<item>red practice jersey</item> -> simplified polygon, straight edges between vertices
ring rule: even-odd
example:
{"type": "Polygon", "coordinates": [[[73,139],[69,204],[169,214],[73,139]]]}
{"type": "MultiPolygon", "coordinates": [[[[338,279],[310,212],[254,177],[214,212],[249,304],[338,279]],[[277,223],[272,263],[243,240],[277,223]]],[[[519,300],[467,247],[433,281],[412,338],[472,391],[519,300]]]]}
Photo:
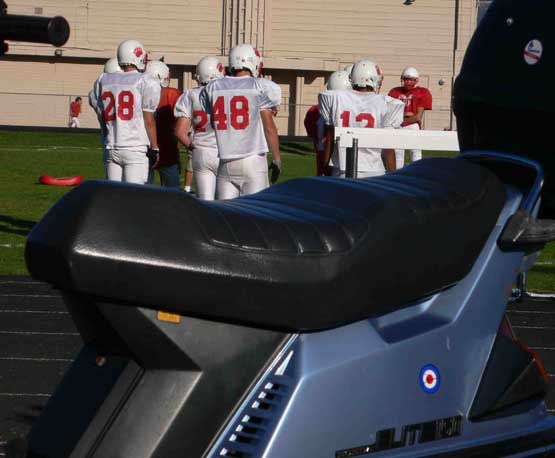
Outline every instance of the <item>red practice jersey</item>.
{"type": "MultiPolygon", "coordinates": [[[[411,90],[406,90],[403,86],[392,88],[388,95],[391,97],[401,100],[405,103],[405,113],[416,113],[418,107],[422,107],[426,110],[432,110],[432,95],[428,89],[421,87],[416,87],[411,90]]],[[[420,128],[422,128],[421,122],[418,122],[420,128]]],[[[403,126],[408,125],[404,121],[403,126]]]]}
{"type": "Polygon", "coordinates": [[[78,117],[81,111],[81,106],[78,102],[74,101],[72,103],[71,101],[70,107],[71,117],[78,117]]]}
{"type": "Polygon", "coordinates": [[[171,166],[179,162],[179,151],[177,138],[175,136],[174,131],[176,120],[174,113],[174,108],[182,92],[175,88],[168,87],[162,89],[159,104],[155,113],[156,121],[158,145],[160,150],[160,158],[157,168],[171,166]]]}

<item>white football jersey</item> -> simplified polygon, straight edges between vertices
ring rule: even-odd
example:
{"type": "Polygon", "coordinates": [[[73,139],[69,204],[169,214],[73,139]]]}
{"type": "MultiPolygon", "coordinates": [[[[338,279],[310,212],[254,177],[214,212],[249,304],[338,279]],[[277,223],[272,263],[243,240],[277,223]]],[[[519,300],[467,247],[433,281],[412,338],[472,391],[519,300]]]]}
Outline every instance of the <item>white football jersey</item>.
{"type": "Polygon", "coordinates": [[[264,78],[259,78],[260,82],[265,89],[266,92],[273,105],[272,107],[278,109],[281,104],[282,96],[282,91],[280,86],[271,80],[264,78]]]}
{"type": "Polygon", "coordinates": [[[150,143],[144,124],[143,111],[155,112],[160,99],[161,88],[160,83],[148,74],[134,71],[130,72],[102,74],[98,81],[97,112],[102,113],[106,129],[106,136],[105,145],[107,149],[120,148],[136,148],[146,150],[150,143]]]}
{"type": "Polygon", "coordinates": [[[210,114],[215,133],[218,147],[219,157],[224,160],[237,159],[257,154],[269,152],[259,111],[271,109],[275,105],[268,92],[266,83],[261,83],[261,79],[248,76],[238,77],[231,77],[227,76],[211,82],[201,90],[200,101],[205,111],[210,114]]]}
{"type": "Polygon", "coordinates": [[[199,99],[202,87],[197,87],[187,91],[178,99],[174,109],[174,116],[177,118],[183,117],[191,119],[193,134],[192,138],[195,149],[208,150],[217,153],[217,146],[215,133],[211,121],[210,116],[204,111],[199,99]]]}
{"type": "MultiPolygon", "coordinates": [[[[399,128],[403,121],[404,103],[391,97],[370,92],[362,92],[351,90],[330,90],[319,93],[319,101],[320,113],[326,125],[342,127],[385,128],[399,128]]],[[[365,148],[359,148],[358,170],[362,172],[386,172],[381,156],[381,149],[365,148]]],[[[345,148],[338,151],[337,146],[332,155],[332,160],[335,165],[339,164],[340,170],[345,170],[345,148]]]]}
{"type": "Polygon", "coordinates": [[[100,86],[99,87],[100,76],[95,82],[92,89],[89,93],[88,98],[90,107],[95,111],[100,125],[101,135],[101,143],[104,148],[106,143],[106,138],[105,127],[102,121],[102,112],[99,107],[98,103],[100,86]]]}
{"type": "Polygon", "coordinates": [[[102,113],[98,104],[100,87],[99,86],[100,80],[100,76],[94,83],[93,88],[89,93],[88,97],[90,106],[96,113],[100,121],[101,115],[102,113]]]}

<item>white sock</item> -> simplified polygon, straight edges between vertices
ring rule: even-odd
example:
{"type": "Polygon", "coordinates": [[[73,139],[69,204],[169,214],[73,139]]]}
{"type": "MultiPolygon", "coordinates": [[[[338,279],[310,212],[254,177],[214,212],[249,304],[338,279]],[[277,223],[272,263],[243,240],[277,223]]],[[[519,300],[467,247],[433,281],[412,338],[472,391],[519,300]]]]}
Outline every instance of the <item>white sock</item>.
{"type": "Polygon", "coordinates": [[[191,186],[185,186],[184,189],[186,192],[190,192],[191,190],[191,186]]]}

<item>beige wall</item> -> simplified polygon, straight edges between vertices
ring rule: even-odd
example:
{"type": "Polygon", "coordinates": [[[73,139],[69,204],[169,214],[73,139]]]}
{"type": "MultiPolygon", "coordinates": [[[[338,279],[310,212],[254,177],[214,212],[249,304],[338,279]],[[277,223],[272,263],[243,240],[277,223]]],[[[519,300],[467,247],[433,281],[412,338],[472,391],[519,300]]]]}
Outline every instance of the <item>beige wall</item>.
{"type": "MultiPolygon", "coordinates": [[[[426,114],[425,125],[428,129],[451,128],[451,85],[461,63],[468,41],[476,26],[476,0],[416,0],[409,7],[400,0],[346,0],[340,3],[321,0],[190,0],[179,2],[156,0],[147,3],[127,0],[89,2],[84,0],[42,0],[36,4],[21,0],[10,0],[9,12],[15,14],[65,15],[72,27],[71,39],[63,49],[63,57],[55,58],[53,47],[10,43],[10,56],[0,61],[0,124],[63,126],[67,124],[69,101],[78,95],[85,98],[106,59],[114,55],[118,42],[127,38],[141,39],[154,59],[164,55],[176,78],[172,85],[187,88],[195,85],[191,78],[195,63],[204,55],[225,55],[234,44],[245,41],[253,43],[263,51],[267,74],[283,88],[283,106],[276,120],[281,134],[304,134],[302,123],[306,109],[314,104],[330,73],[358,59],[370,57],[382,66],[385,77],[382,94],[399,83],[399,74],[406,65],[416,66],[421,71],[421,85],[429,87],[434,99],[434,109],[426,114]]],[[[82,127],[96,127],[96,119],[85,102],[82,117],[82,127]]]]}

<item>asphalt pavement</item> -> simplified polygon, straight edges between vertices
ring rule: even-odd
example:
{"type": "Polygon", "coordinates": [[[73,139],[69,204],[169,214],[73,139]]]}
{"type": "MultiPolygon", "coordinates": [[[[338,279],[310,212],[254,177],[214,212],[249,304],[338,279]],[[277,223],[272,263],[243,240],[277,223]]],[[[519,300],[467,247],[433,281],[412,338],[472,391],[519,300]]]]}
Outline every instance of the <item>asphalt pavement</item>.
{"type": "MultiPolygon", "coordinates": [[[[6,457],[6,443],[16,438],[25,436],[81,347],[81,339],[64,305],[59,292],[50,286],[27,277],[14,277],[0,276],[0,457],[6,457]]],[[[508,307],[508,315],[518,338],[539,355],[549,376],[551,383],[555,383],[555,299],[547,297],[529,297],[508,307]]],[[[551,389],[546,401],[550,412],[555,413],[555,390],[551,389]]]]}

